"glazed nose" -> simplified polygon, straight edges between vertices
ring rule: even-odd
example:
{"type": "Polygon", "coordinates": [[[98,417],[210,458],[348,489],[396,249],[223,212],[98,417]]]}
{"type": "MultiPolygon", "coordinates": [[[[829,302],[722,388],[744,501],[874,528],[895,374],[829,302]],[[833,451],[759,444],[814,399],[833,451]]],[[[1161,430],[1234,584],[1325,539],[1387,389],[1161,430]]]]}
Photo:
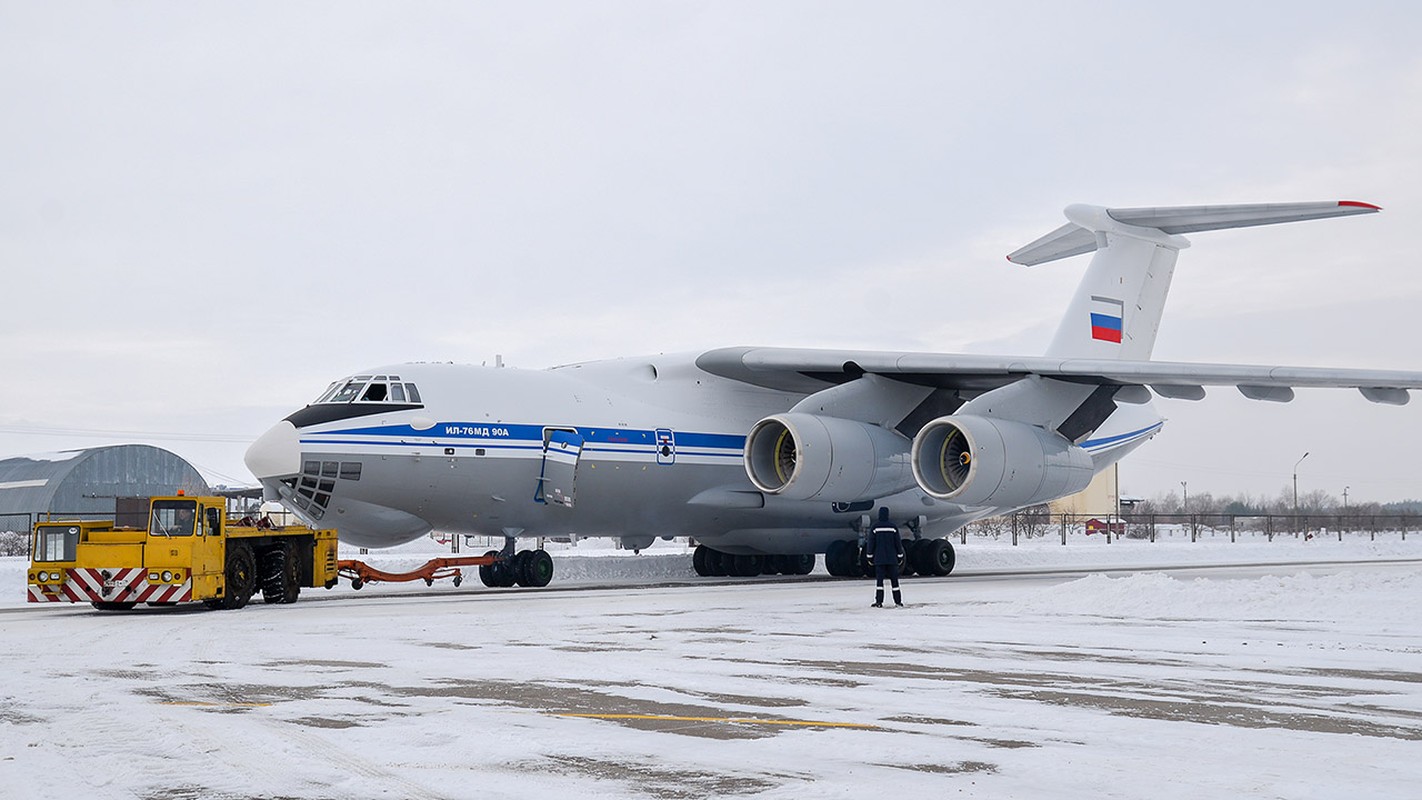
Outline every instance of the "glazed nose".
{"type": "Polygon", "coordinates": [[[297,429],[290,422],[283,420],[274,426],[256,440],[247,450],[244,459],[248,468],[258,480],[266,478],[276,478],[298,474],[300,470],[300,447],[297,429]]]}

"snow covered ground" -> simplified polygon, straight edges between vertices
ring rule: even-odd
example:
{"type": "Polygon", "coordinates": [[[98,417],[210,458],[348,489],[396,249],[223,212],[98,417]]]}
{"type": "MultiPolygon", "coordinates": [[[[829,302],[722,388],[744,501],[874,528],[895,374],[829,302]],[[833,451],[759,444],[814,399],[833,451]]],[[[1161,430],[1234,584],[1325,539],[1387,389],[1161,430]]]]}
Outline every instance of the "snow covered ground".
{"type": "MultiPolygon", "coordinates": [[[[970,544],[959,548],[961,575],[905,581],[907,609],[870,609],[872,586],[855,580],[694,581],[684,546],[634,557],[585,543],[558,554],[554,591],[488,590],[476,584],[308,591],[295,606],[252,605],[242,611],[156,610],[104,615],[81,606],[24,606],[22,559],[0,560],[0,797],[81,796],[100,798],[655,797],[1152,797],[1413,798],[1422,777],[1422,541],[1387,539],[1165,542],[970,544]],[[1130,568],[1164,563],[1200,565],[1193,571],[1132,573],[1130,568]],[[1208,564],[1284,562],[1315,565],[1207,569],[1208,564]],[[1061,570],[1113,571],[1082,577],[1061,570]]],[[[424,560],[419,546],[372,561],[424,560]]]]}

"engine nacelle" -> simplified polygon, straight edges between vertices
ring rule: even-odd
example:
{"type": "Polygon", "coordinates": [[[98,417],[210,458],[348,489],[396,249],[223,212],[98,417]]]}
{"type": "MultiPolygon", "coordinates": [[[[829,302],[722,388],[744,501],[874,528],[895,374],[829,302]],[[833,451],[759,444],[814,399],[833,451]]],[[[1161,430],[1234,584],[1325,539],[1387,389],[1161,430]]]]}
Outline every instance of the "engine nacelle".
{"type": "Polygon", "coordinates": [[[1093,478],[1093,461],[1084,450],[1055,433],[1023,423],[973,415],[944,416],[929,423],[915,437],[912,448],[912,470],[919,487],[930,496],[968,506],[993,506],[1011,508],[1033,505],[1083,490],[1093,478]]]}
{"type": "Polygon", "coordinates": [[[761,420],[751,430],[746,440],[744,464],[751,482],[761,491],[797,500],[822,499],[840,502],[852,502],[875,499],[912,488],[914,481],[909,461],[909,440],[900,434],[876,425],[840,418],[793,412],[774,415],[761,420]]]}

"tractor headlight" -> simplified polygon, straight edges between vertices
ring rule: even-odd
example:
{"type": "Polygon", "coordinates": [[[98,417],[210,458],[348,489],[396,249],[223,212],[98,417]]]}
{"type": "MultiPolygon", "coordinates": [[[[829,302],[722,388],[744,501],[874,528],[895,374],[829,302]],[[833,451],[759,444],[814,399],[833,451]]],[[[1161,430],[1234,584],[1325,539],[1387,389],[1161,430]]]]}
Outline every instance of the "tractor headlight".
{"type": "Polygon", "coordinates": [[[37,573],[36,580],[41,583],[47,582],[49,580],[49,576],[47,572],[40,571],[42,572],[37,573]]]}
{"type": "Polygon", "coordinates": [[[166,583],[168,582],[172,582],[174,577],[173,572],[169,570],[162,571],[162,581],[166,583]]]}
{"type": "Polygon", "coordinates": [[[151,582],[157,582],[161,579],[157,572],[153,572],[148,574],[148,580],[151,582]]]}

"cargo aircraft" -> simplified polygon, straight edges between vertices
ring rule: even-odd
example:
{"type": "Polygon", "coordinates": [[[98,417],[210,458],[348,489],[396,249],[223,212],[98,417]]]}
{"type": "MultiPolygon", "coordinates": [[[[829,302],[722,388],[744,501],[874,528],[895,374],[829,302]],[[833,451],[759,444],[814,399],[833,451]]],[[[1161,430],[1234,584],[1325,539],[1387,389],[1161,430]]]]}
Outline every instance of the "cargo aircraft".
{"type": "Polygon", "coordinates": [[[810,572],[821,553],[831,575],[853,575],[862,569],[858,541],[873,512],[884,506],[908,537],[906,568],[924,574],[946,575],[955,565],[947,536],[971,521],[1050,501],[1085,489],[1092,477],[1160,432],[1163,423],[1152,397],[1200,400],[1207,386],[1234,386],[1251,400],[1288,402],[1295,387],[1351,387],[1370,402],[1403,405],[1422,383],[1422,372],[1161,362],[1150,359],[1184,233],[1374,213],[1380,208],[1360,201],[1147,208],[1067,207],[1068,223],[1009,255],[1009,261],[1028,266],[1095,252],[1045,355],[1033,357],[752,347],[601,361],[537,370],[427,363],[377,367],[335,381],[317,400],[286,417],[252,444],[245,458],[269,500],[278,500],[310,524],[336,528],[347,543],[379,548],[410,541],[429,532],[504,537],[500,560],[480,572],[486,585],[545,586],[554,566],[543,548],[517,550],[518,539],[606,536],[639,550],[661,537],[693,536],[695,570],[704,576],[810,572]]]}

